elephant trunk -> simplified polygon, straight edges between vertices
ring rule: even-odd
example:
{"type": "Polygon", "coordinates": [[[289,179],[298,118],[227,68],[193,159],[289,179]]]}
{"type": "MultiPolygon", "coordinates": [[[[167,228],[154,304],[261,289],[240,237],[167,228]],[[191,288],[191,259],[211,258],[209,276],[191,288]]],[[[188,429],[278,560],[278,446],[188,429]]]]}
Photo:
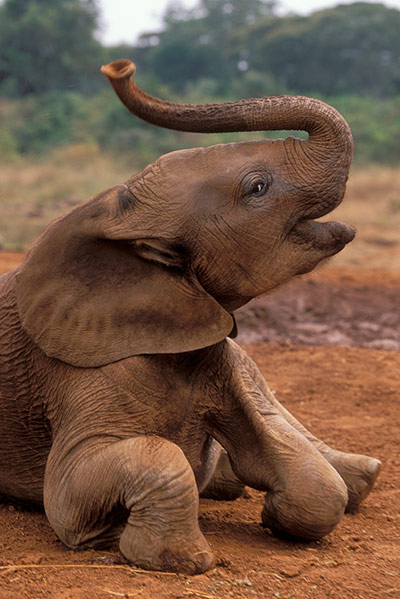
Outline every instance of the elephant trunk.
{"type": "Polygon", "coordinates": [[[344,119],[334,108],[319,100],[300,96],[285,96],[254,98],[231,102],[199,105],[181,104],[165,101],[145,93],[134,83],[132,76],[135,71],[135,66],[130,60],[118,60],[102,67],[101,71],[108,77],[117,95],[130,112],[146,121],[158,126],[181,131],[205,133],[280,130],[305,130],[310,137],[302,142],[304,151],[318,171],[322,168],[335,169],[336,179],[341,174],[346,178],[352,160],[353,142],[350,128],[344,119]]]}

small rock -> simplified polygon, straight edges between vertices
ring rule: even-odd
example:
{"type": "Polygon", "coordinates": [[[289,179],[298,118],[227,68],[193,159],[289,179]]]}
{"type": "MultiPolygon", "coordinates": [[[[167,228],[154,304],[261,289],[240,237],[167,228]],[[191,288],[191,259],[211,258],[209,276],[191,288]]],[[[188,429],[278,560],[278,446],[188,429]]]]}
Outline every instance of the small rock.
{"type": "Polygon", "coordinates": [[[247,579],[238,579],[235,581],[239,584],[240,584],[251,587],[252,585],[252,583],[247,579]]]}
{"type": "Polygon", "coordinates": [[[284,576],[290,578],[298,576],[301,572],[301,568],[299,566],[293,565],[286,565],[282,568],[280,568],[279,572],[284,576]]]}
{"type": "Polygon", "coordinates": [[[227,568],[231,566],[231,562],[229,559],[221,557],[222,558],[219,558],[216,565],[219,567],[223,568],[227,568]]]}
{"type": "Polygon", "coordinates": [[[323,564],[329,567],[337,567],[339,565],[337,561],[331,559],[329,560],[324,560],[323,564]]]}

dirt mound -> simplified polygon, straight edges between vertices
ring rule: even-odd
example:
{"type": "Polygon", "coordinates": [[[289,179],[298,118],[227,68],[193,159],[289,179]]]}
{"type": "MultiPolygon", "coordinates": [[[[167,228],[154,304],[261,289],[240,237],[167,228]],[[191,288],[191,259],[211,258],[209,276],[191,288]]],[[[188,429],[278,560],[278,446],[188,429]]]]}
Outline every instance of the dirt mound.
{"type": "MultiPolygon", "coordinates": [[[[400,451],[399,447],[400,357],[399,349],[400,311],[400,274],[378,271],[332,269],[315,273],[313,277],[295,282],[271,296],[248,305],[238,316],[239,338],[256,361],[280,400],[314,433],[339,449],[370,454],[382,460],[383,468],[375,488],[356,515],[345,517],[333,533],[319,542],[305,543],[278,540],[260,526],[260,513],[263,501],[262,493],[251,490],[235,502],[200,501],[200,525],[220,561],[214,571],[196,577],[143,571],[125,564],[119,553],[107,551],[73,553],[57,540],[43,513],[4,501],[0,506],[0,599],[101,599],[121,597],[215,599],[229,597],[239,598],[324,599],[370,599],[400,596],[400,451]]],[[[14,266],[22,257],[0,255],[0,272],[14,266]]]]}

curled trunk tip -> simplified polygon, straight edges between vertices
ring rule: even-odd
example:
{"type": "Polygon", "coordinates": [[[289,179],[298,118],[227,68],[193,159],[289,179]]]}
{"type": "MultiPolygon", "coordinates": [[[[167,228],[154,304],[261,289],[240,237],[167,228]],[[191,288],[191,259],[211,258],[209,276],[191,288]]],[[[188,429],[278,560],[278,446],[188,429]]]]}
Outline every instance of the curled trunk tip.
{"type": "Polygon", "coordinates": [[[110,63],[106,65],[102,65],[100,71],[110,79],[120,79],[129,78],[136,72],[136,67],[134,63],[127,59],[122,59],[110,63]]]}

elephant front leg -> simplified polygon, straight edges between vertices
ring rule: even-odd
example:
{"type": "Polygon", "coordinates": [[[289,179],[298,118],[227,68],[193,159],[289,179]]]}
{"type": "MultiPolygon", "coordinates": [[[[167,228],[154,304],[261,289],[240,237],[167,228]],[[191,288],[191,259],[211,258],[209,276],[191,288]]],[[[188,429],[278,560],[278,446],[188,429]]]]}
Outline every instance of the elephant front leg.
{"type": "Polygon", "coordinates": [[[221,423],[216,415],[213,419],[214,429],[213,433],[220,443],[227,449],[233,470],[240,480],[251,487],[267,492],[262,518],[264,524],[276,533],[281,533],[302,539],[317,539],[330,533],[342,518],[347,502],[347,489],[341,477],[313,445],[285,421],[279,413],[272,406],[267,410],[256,402],[254,394],[242,392],[240,402],[241,406],[235,406],[231,427],[225,419],[221,423]]]}
{"type": "Polygon", "coordinates": [[[380,461],[369,456],[358,454],[346,453],[332,448],[316,437],[309,431],[287,410],[282,406],[268,387],[261,373],[255,363],[251,359],[243,350],[239,349],[242,359],[246,362],[249,373],[266,398],[292,426],[313,444],[313,445],[323,456],[337,471],[343,479],[346,485],[348,492],[348,502],[346,506],[346,512],[353,513],[357,511],[361,502],[365,499],[370,492],[380,471],[381,465],[380,461]]]}
{"type": "Polygon", "coordinates": [[[324,457],[337,471],[343,479],[346,485],[348,493],[348,500],[345,511],[348,513],[355,513],[358,509],[361,502],[365,499],[372,489],[380,471],[382,463],[378,460],[369,456],[358,454],[346,453],[332,448],[316,437],[308,430],[273,397],[273,403],[290,424],[296,428],[301,433],[317,448],[324,457]]]}
{"type": "Polygon", "coordinates": [[[126,521],[119,540],[119,547],[123,555],[131,562],[146,569],[199,573],[211,568],[215,562],[210,547],[198,527],[198,494],[193,472],[182,451],[175,444],[155,436],[133,438],[86,450],[81,447],[67,463],[57,460],[57,450],[53,449],[50,455],[45,478],[45,508],[50,523],[61,540],[71,548],[103,546],[121,532],[121,518],[126,521]]]}
{"type": "Polygon", "coordinates": [[[249,486],[267,492],[265,504],[262,514],[263,523],[275,532],[305,539],[317,539],[331,532],[342,518],[348,499],[346,485],[341,477],[316,448],[281,415],[278,409],[269,403],[248,371],[246,363],[226,351],[220,379],[215,387],[216,399],[207,417],[211,433],[227,451],[234,472],[239,479],[249,486]]]}

